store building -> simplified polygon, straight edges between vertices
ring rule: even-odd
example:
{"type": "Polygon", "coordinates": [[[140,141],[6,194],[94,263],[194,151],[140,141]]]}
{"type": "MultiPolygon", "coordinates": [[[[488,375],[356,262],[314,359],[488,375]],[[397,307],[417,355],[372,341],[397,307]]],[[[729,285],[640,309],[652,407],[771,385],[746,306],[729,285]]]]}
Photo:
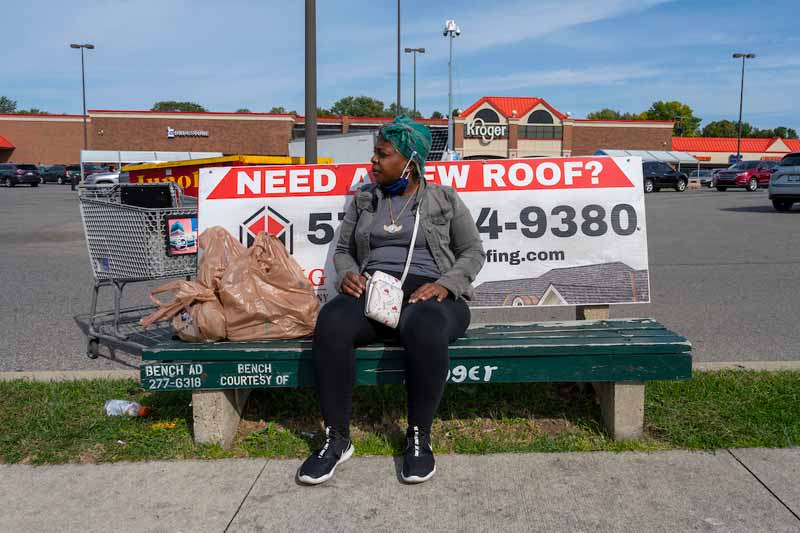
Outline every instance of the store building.
{"type": "MultiPolygon", "coordinates": [[[[571,118],[540,98],[483,97],[465,110],[454,121],[454,149],[463,158],[502,158],[589,155],[602,148],[665,150],[671,145],[672,121],[602,121],[571,118]]],[[[288,141],[305,136],[305,117],[288,114],[203,112],[199,113],[105,110],[89,110],[87,118],[88,149],[118,151],[152,151],[219,152],[229,154],[288,156],[288,141]]],[[[46,164],[78,162],[83,144],[83,117],[79,115],[0,115],[0,161],[46,164]]],[[[389,119],[385,117],[318,117],[318,136],[376,130],[389,119]]],[[[443,119],[421,119],[431,128],[433,143],[430,160],[441,159],[447,140],[447,121],[443,119]]]]}
{"type": "MultiPolygon", "coordinates": [[[[704,167],[718,167],[727,166],[736,161],[738,138],[684,137],[674,137],[672,141],[673,150],[686,151],[699,160],[704,167]]],[[[800,152],[800,140],[777,138],[741,138],[740,152],[743,160],[779,160],[789,152],[800,152]]]]}

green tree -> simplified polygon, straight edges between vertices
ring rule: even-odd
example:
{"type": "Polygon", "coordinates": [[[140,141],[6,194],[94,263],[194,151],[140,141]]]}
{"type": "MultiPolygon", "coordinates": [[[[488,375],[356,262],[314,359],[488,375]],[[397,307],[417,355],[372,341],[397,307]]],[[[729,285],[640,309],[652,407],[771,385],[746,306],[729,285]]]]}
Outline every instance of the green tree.
{"type": "Polygon", "coordinates": [[[411,109],[401,105],[400,108],[400,113],[395,112],[397,108],[396,103],[392,103],[385,111],[382,116],[393,117],[397,116],[401,114],[414,118],[423,118],[421,113],[417,110],[415,114],[411,109]]]}
{"type": "Polygon", "coordinates": [[[604,108],[598,111],[587,114],[587,119],[598,120],[640,120],[643,118],[641,113],[639,114],[627,112],[623,113],[619,111],[608,108],[604,108]]]}
{"type": "Polygon", "coordinates": [[[697,136],[699,133],[699,125],[702,119],[694,116],[693,110],[688,105],[678,101],[656,101],[642,115],[643,118],[649,120],[670,120],[675,121],[673,134],[679,136],[697,136]]]}
{"type": "Polygon", "coordinates": [[[323,108],[319,108],[318,106],[317,111],[317,115],[320,116],[332,116],[335,114],[330,111],[330,110],[323,108]]]}
{"type": "Polygon", "coordinates": [[[593,112],[587,114],[587,119],[598,120],[617,120],[622,118],[622,115],[619,111],[608,108],[604,108],[599,111],[593,112]]]}
{"type": "Polygon", "coordinates": [[[775,135],[786,139],[798,139],[798,135],[796,130],[792,128],[788,128],[784,126],[780,126],[774,129],[775,135]]]}
{"type": "Polygon", "coordinates": [[[443,114],[442,113],[438,111],[434,111],[431,115],[430,118],[433,119],[441,119],[445,118],[443,114]]]}
{"type": "Polygon", "coordinates": [[[151,111],[168,111],[191,112],[203,112],[207,111],[204,107],[194,102],[172,101],[159,101],[154,104],[151,111]]]}
{"type": "Polygon", "coordinates": [[[236,110],[236,113],[251,113],[252,111],[250,109],[246,108],[241,108],[236,110]]]}
{"type": "Polygon", "coordinates": [[[0,113],[7,114],[12,114],[16,112],[17,102],[5,96],[0,96],[0,113]]]}
{"type": "Polygon", "coordinates": [[[382,101],[366,96],[360,96],[356,97],[348,96],[336,101],[330,109],[330,113],[337,116],[374,117],[388,116],[387,112],[382,101]]]}
{"type": "Polygon", "coordinates": [[[707,137],[736,137],[738,133],[738,123],[728,120],[711,121],[702,128],[702,136],[707,137]]]}
{"type": "Polygon", "coordinates": [[[285,114],[286,112],[285,108],[281,106],[274,106],[270,109],[269,113],[281,114],[285,114]]]}
{"type": "Polygon", "coordinates": [[[49,114],[49,113],[45,111],[38,108],[31,108],[27,110],[24,109],[18,110],[15,112],[18,114],[49,114]]]}

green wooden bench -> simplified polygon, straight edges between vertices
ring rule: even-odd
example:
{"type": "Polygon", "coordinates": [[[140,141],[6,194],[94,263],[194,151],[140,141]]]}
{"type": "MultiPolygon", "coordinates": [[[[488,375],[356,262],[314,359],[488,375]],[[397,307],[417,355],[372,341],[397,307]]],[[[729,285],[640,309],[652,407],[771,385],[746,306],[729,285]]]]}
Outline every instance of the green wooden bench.
{"type": "MultiPolygon", "coordinates": [[[[610,435],[617,439],[637,438],[643,433],[644,383],[650,380],[690,379],[692,370],[691,343],[652,319],[627,319],[622,320],[591,320],[504,325],[476,325],[450,347],[449,383],[591,382],[599,396],[603,421],[610,435]]],[[[224,342],[200,345],[175,342],[161,344],[145,349],[140,373],[142,386],[148,390],[192,390],[195,441],[229,445],[235,435],[243,406],[251,390],[257,388],[313,386],[313,371],[309,339],[298,340],[243,343],[224,342]]],[[[359,385],[403,383],[403,347],[388,343],[359,348],[356,355],[356,380],[359,385]]],[[[607,316],[607,306],[597,314],[607,316]]]]}

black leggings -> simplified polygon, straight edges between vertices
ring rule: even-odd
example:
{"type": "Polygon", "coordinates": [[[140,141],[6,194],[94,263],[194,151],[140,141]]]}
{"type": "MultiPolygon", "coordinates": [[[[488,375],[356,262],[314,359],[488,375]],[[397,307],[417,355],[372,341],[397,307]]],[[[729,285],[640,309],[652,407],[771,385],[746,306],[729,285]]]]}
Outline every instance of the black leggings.
{"type": "MultiPolygon", "coordinates": [[[[397,330],[391,329],[364,316],[364,296],[357,299],[349,295],[339,294],[321,309],[314,334],[312,348],[317,390],[325,425],[333,427],[343,435],[349,435],[349,427],[352,411],[352,392],[355,381],[355,347],[367,345],[381,339],[396,338],[406,349],[405,374],[407,389],[409,426],[417,426],[429,432],[443,392],[449,365],[448,344],[465,334],[470,321],[470,310],[464,301],[450,296],[440,303],[435,300],[422,301],[412,304],[404,303],[397,330]]],[[[434,280],[408,275],[403,287],[405,300],[420,286],[434,280]]]]}

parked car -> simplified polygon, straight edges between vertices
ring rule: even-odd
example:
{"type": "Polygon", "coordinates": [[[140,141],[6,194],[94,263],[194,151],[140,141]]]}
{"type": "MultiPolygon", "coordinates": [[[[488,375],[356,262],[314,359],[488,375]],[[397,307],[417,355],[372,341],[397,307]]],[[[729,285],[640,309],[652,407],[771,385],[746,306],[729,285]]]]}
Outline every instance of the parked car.
{"type": "Polygon", "coordinates": [[[0,164],[0,183],[7,187],[13,187],[18,184],[26,184],[36,188],[39,185],[41,177],[40,173],[36,165],[30,164],[17,164],[8,163],[4,164],[0,164]]]}
{"type": "Polygon", "coordinates": [[[41,183],[54,182],[60,184],[68,184],[66,165],[53,165],[45,168],[41,173],[42,178],[41,183]]]}
{"type": "Polygon", "coordinates": [[[718,173],[715,180],[715,186],[718,191],[724,191],[730,188],[744,188],[749,191],[755,191],[760,187],[767,187],[769,183],[771,175],[777,167],[777,162],[771,161],[741,161],[718,173]]]}
{"type": "Polygon", "coordinates": [[[777,168],[771,176],[768,187],[769,198],[772,202],[775,209],[782,212],[789,211],[795,202],[800,202],[800,151],[785,155],[778,164],[777,168]]]}
{"type": "MultiPolygon", "coordinates": [[[[67,183],[75,179],[76,184],[81,178],[81,169],[80,165],[67,165],[66,170],[67,183]]],[[[84,164],[84,178],[95,173],[107,172],[107,169],[94,164],[84,164]]]]}
{"type": "Polygon", "coordinates": [[[699,184],[702,186],[706,186],[710,187],[713,182],[713,175],[714,171],[711,169],[697,169],[699,170],[694,170],[689,174],[689,178],[698,180],[699,184]]]}
{"type": "Polygon", "coordinates": [[[686,189],[688,182],[688,177],[685,173],[677,171],[664,162],[658,161],[644,161],[643,166],[644,190],[647,193],[657,191],[665,187],[672,187],[677,191],[682,192],[686,189]]]}
{"type": "Polygon", "coordinates": [[[104,172],[97,172],[86,176],[82,183],[84,185],[100,185],[119,184],[119,172],[110,172],[106,171],[104,172]]]}

